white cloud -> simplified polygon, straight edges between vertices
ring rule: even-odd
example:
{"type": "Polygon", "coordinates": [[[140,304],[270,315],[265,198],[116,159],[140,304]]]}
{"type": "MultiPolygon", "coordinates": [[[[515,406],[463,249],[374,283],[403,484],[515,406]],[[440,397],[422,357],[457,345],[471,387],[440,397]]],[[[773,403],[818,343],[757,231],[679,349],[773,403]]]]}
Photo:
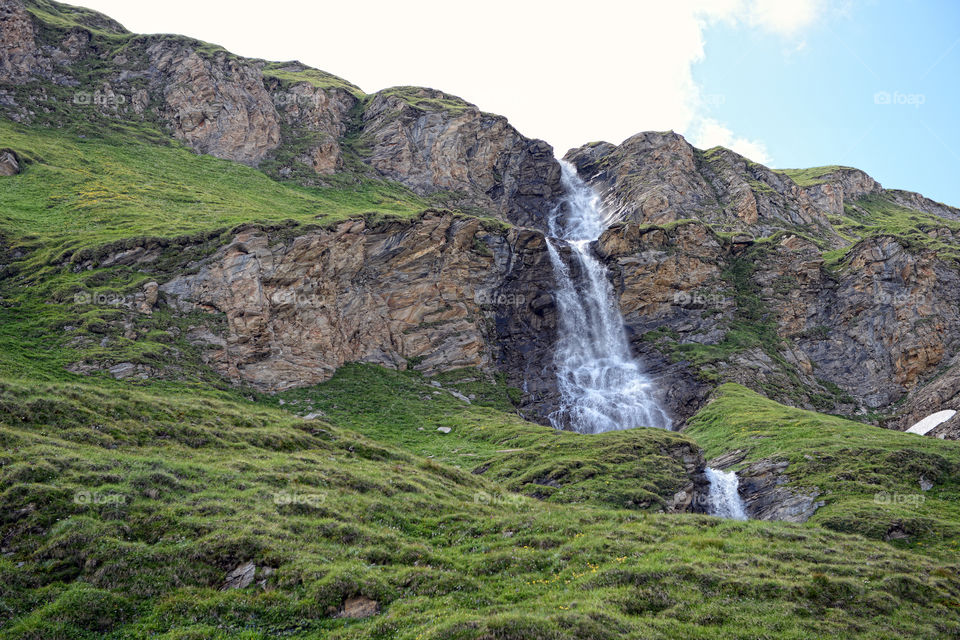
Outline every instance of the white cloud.
{"type": "MultiPolygon", "coordinates": [[[[241,55],[276,60],[294,59],[341,76],[371,92],[393,85],[410,84],[437,87],[476,103],[481,109],[506,115],[523,134],[549,140],[561,155],[569,148],[597,139],[618,142],[642,130],[713,131],[701,121],[709,114],[692,76],[692,66],[704,56],[704,30],[714,21],[743,24],[784,34],[796,34],[815,19],[820,0],[790,0],[788,8],[773,0],[702,0],[630,3],[596,0],[588,6],[568,0],[490,0],[482,5],[454,5],[445,0],[369,0],[364,3],[321,3],[275,0],[267,12],[259,0],[168,0],[162,3],[143,3],[126,0],[78,0],[119,20],[130,29],[139,32],[176,32],[219,44],[241,55]]],[[[738,145],[758,144],[729,134],[738,145]]]]}
{"type": "Polygon", "coordinates": [[[786,36],[793,36],[812,25],[822,13],[822,0],[753,0],[747,11],[747,19],[749,24],[786,36]]]}
{"type": "Polygon", "coordinates": [[[692,135],[691,143],[698,148],[707,149],[716,146],[722,146],[732,150],[755,162],[766,164],[772,161],[765,145],[762,141],[751,140],[736,136],[732,130],[714,119],[704,118],[698,124],[696,129],[692,135]]]}

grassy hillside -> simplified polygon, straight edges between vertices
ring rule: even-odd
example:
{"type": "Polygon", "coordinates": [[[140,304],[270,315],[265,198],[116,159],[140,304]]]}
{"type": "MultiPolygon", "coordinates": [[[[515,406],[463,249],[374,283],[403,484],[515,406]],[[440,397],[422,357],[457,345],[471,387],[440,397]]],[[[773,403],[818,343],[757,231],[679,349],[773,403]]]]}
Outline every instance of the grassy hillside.
{"type": "Polygon", "coordinates": [[[274,396],[269,401],[306,412],[322,411],[333,422],[369,437],[498,482],[503,488],[554,503],[584,503],[632,509],[663,511],[667,506],[667,500],[690,483],[681,456],[697,450],[695,443],[681,435],[656,429],[642,429],[601,434],[590,438],[526,422],[515,415],[510,396],[517,393],[483,372],[468,369],[441,374],[428,380],[416,371],[398,372],[371,365],[352,364],[341,368],[330,381],[315,387],[286,392],[274,396]],[[450,393],[475,396],[468,404],[450,393]],[[437,428],[450,429],[447,434],[437,428]]]}
{"type": "Polygon", "coordinates": [[[511,494],[483,477],[375,441],[344,428],[220,394],[162,394],[81,384],[0,384],[0,436],[3,442],[0,534],[6,551],[0,560],[0,637],[5,638],[478,638],[725,638],[894,637],[944,637],[960,633],[957,614],[960,581],[955,564],[873,541],[793,524],[725,521],[705,516],[644,515],[635,511],[539,501],[511,494]],[[377,600],[381,613],[363,621],[335,617],[344,600],[359,594],[377,600]],[[219,591],[227,573],[248,560],[258,566],[257,582],[243,590],[219,591]]]}
{"type": "Polygon", "coordinates": [[[302,224],[328,223],[363,214],[413,216],[426,209],[426,203],[398,184],[376,181],[363,182],[350,188],[307,188],[275,181],[251,167],[198,154],[174,142],[147,141],[119,130],[99,137],[81,137],[74,131],[39,127],[26,127],[0,118],[0,138],[26,161],[26,170],[20,175],[4,178],[0,198],[0,228],[11,244],[34,242],[45,248],[38,258],[50,258],[128,238],[143,236],[169,238],[231,228],[247,222],[272,223],[291,221],[302,224]]]}
{"type": "Polygon", "coordinates": [[[718,389],[713,400],[692,419],[685,433],[703,446],[709,459],[731,451],[746,450],[746,460],[732,468],[739,469],[758,459],[788,460],[787,474],[791,487],[820,489],[826,504],[817,511],[810,522],[830,529],[883,539],[890,530],[901,530],[910,537],[894,543],[954,558],[960,550],[960,442],[939,440],[885,429],[775,403],[739,385],[727,384],[718,389]],[[928,490],[921,489],[921,478],[934,486],[928,490]]]}

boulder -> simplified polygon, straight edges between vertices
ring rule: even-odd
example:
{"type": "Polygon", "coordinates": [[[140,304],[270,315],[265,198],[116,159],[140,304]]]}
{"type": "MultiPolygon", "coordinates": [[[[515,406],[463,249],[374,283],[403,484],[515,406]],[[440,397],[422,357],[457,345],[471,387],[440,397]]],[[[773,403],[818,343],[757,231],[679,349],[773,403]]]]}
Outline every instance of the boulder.
{"type": "Polygon", "coordinates": [[[11,176],[19,174],[21,170],[19,158],[13,150],[7,149],[0,149],[0,176],[11,176]]]}

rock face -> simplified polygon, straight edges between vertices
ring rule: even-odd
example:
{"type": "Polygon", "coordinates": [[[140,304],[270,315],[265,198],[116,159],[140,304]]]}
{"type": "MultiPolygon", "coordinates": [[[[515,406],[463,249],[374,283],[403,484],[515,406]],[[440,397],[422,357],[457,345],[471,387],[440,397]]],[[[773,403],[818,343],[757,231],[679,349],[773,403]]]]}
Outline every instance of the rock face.
{"type": "Polygon", "coordinates": [[[596,246],[597,253],[608,265],[632,347],[660,388],[666,390],[666,403],[672,415],[682,420],[693,414],[704,402],[712,387],[700,381],[684,361],[674,362],[645,337],[651,332],[667,330],[675,333],[679,339],[693,343],[717,343],[724,337],[723,321],[732,313],[733,302],[713,293],[708,294],[725,306],[725,312],[716,313],[698,298],[723,286],[720,277],[727,251],[714,233],[700,223],[681,224],[671,230],[645,227],[635,224],[617,225],[603,234],[596,246]]]}
{"type": "MultiPolygon", "coordinates": [[[[228,324],[224,336],[197,328],[193,339],[206,344],[207,360],[224,376],[271,390],[320,382],[345,362],[361,361],[433,371],[466,366],[498,369],[525,392],[523,409],[532,417],[545,417],[557,402],[552,361],[556,322],[552,274],[542,233],[548,216],[561,200],[560,168],[548,144],[521,136],[506,120],[432,88],[398,87],[368,95],[347,82],[296,62],[276,63],[244,59],[210,45],[177,36],[137,36],[98,13],[45,2],[39,19],[19,0],[2,0],[0,12],[0,112],[18,122],[42,124],[57,110],[81,110],[84,121],[132,122],[146,130],[165,131],[201,153],[258,166],[270,176],[316,185],[395,180],[431,201],[511,222],[511,231],[437,212],[415,222],[369,226],[360,219],[286,239],[250,227],[200,269],[134,295],[132,310],[151,315],[161,290],[181,307],[224,312],[228,324]]],[[[774,171],[725,149],[698,150],[677,134],[651,132],[635,135],[618,146],[601,142],[570,151],[566,157],[602,196],[615,222],[593,247],[608,267],[632,347],[666,394],[669,411],[681,422],[698,409],[716,382],[739,382],[789,404],[841,413],[886,412],[908,394],[900,419],[957,401],[951,374],[930,382],[960,346],[960,276],[948,250],[960,240],[960,211],[910,192],[890,191],[856,168],[834,167],[798,172],[774,171]],[[900,206],[926,217],[907,239],[882,234],[883,218],[900,206]],[[841,261],[824,258],[830,248],[847,251],[841,261]],[[865,237],[857,243],[848,239],[861,228],[865,237]],[[872,221],[869,203],[883,211],[872,221]]],[[[117,250],[96,266],[143,265],[159,260],[162,246],[117,250]]],[[[14,150],[0,150],[0,175],[14,175],[23,168],[14,150]]],[[[115,376],[153,376],[155,372],[113,362],[115,376]]]]}
{"type": "Polygon", "coordinates": [[[503,117],[482,113],[475,106],[436,90],[404,87],[378,93],[372,98],[363,115],[362,141],[370,150],[366,161],[383,176],[403,183],[422,195],[443,191],[460,192],[477,205],[493,209],[518,225],[545,228],[546,218],[562,194],[559,164],[554,160],[552,148],[546,142],[524,138],[503,117]]]}
{"type": "Polygon", "coordinates": [[[731,151],[719,147],[705,152],[696,149],[681,136],[672,132],[646,132],[631,137],[618,146],[607,143],[594,143],[568,152],[565,157],[591,185],[603,194],[604,201],[616,220],[660,224],[693,218],[720,225],[726,230],[747,230],[756,235],[769,235],[773,230],[787,226],[808,226],[830,236],[835,235],[822,211],[817,209],[804,191],[790,179],[731,151]]]}
{"type": "Polygon", "coordinates": [[[4,0],[0,5],[0,82],[14,84],[28,79],[39,64],[37,58],[39,54],[36,45],[33,21],[20,0],[4,0]]]}
{"type": "Polygon", "coordinates": [[[244,63],[222,52],[210,57],[201,57],[193,47],[160,39],[146,48],[158,93],[162,95],[163,104],[159,115],[170,125],[173,135],[200,152],[248,164],[256,164],[280,144],[280,127],[278,114],[263,84],[261,71],[257,66],[244,63]]]}
{"type": "Polygon", "coordinates": [[[820,493],[817,489],[797,490],[783,486],[789,479],[783,473],[788,466],[788,462],[765,459],[753,463],[736,473],[739,479],[739,493],[744,502],[747,515],[752,519],[797,522],[806,522],[824,502],[816,500],[820,493]]]}
{"type": "MultiPolygon", "coordinates": [[[[595,249],[608,265],[633,348],[667,393],[669,409],[681,420],[698,410],[712,386],[684,355],[729,345],[731,351],[709,367],[709,377],[743,384],[769,395],[774,388],[812,390],[835,411],[874,410],[892,405],[933,373],[960,342],[960,273],[930,253],[909,251],[893,238],[870,238],[853,247],[842,270],[829,270],[818,247],[802,237],[786,234],[777,243],[756,244],[721,238],[700,221],[666,226],[626,224],[612,226],[599,240],[595,249]],[[833,392],[822,385],[835,385],[849,397],[824,400],[833,392]],[[740,336],[745,329],[758,344],[751,348],[740,336]]],[[[811,401],[800,406],[825,409],[811,401]]],[[[797,398],[782,398],[796,405],[797,398]]]]}
{"type": "Polygon", "coordinates": [[[953,220],[960,220],[960,209],[939,203],[914,192],[899,190],[887,190],[885,193],[897,204],[904,207],[924,212],[936,216],[953,220]]]}
{"type": "Polygon", "coordinates": [[[525,380],[530,397],[544,398],[552,386],[550,366],[556,319],[551,300],[541,296],[552,288],[552,273],[542,235],[528,230],[485,229],[479,220],[429,212],[421,220],[369,227],[362,221],[350,221],[281,243],[259,229],[241,232],[193,275],[174,278],[160,289],[181,310],[203,309],[225,313],[228,328],[222,340],[199,332],[196,339],[206,343],[208,361],[226,377],[244,381],[268,391],[324,382],[345,362],[369,362],[402,369],[408,366],[430,373],[465,367],[499,368],[508,372],[516,385],[525,380]]]}
{"type": "Polygon", "coordinates": [[[816,367],[819,376],[840,386],[859,399],[865,407],[877,408],[889,405],[913,388],[948,356],[960,336],[960,275],[940,261],[931,253],[911,254],[893,237],[880,237],[863,241],[849,252],[849,265],[834,282],[823,282],[811,278],[807,287],[800,287],[789,302],[793,314],[779,324],[782,335],[794,338],[797,346],[816,367]],[[794,331],[801,328],[805,334],[794,331]]]}
{"type": "MultiPolygon", "coordinates": [[[[951,409],[960,411],[960,356],[955,356],[947,365],[946,369],[926,385],[920,387],[901,411],[899,417],[890,426],[900,430],[906,430],[924,418],[937,412],[951,409]]],[[[927,436],[951,439],[960,439],[960,419],[960,414],[934,428],[927,436]]]]}
{"type": "MultiPolygon", "coordinates": [[[[292,136],[312,141],[296,160],[320,175],[329,175],[344,169],[342,139],[348,133],[351,111],[359,104],[359,99],[348,89],[336,87],[318,87],[306,82],[302,82],[287,86],[275,78],[268,78],[264,80],[282,121],[290,128],[292,136]]],[[[304,65],[293,62],[279,67],[277,71],[289,73],[305,72],[309,69],[304,65]]]]}
{"type": "Polygon", "coordinates": [[[816,208],[834,215],[842,215],[844,211],[844,203],[855,200],[863,196],[879,193],[883,190],[880,184],[864,172],[857,169],[846,167],[838,167],[833,170],[823,174],[816,179],[816,183],[808,186],[803,189],[810,201],[816,208]]]}

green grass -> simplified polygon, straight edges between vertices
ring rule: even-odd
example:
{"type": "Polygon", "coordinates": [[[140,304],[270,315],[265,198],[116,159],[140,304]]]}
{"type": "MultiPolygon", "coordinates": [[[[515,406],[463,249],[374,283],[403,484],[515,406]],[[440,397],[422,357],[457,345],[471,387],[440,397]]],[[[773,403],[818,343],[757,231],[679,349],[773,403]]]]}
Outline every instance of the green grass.
{"type": "Polygon", "coordinates": [[[5,144],[27,160],[26,170],[20,175],[4,179],[0,197],[0,229],[8,239],[29,238],[42,242],[45,250],[61,252],[99,246],[117,240],[142,236],[171,237],[230,227],[254,221],[261,223],[293,221],[301,224],[334,222],[370,212],[409,217],[419,214],[427,205],[399,184],[369,181],[347,189],[310,189],[274,181],[252,167],[197,154],[177,144],[147,144],[120,133],[110,133],[98,138],[79,138],[68,131],[19,125],[0,119],[0,132],[5,144]]]}
{"type": "Polygon", "coordinates": [[[342,367],[331,380],[318,386],[280,393],[270,399],[276,406],[293,407],[304,414],[318,410],[335,423],[382,442],[386,442],[442,463],[495,480],[508,489],[557,503],[591,503],[631,509],[663,510],[672,496],[689,482],[680,457],[683,451],[696,451],[696,444],[681,435],[656,429],[640,429],[588,437],[526,422],[515,414],[510,396],[517,393],[483,372],[471,369],[459,370],[427,379],[415,371],[398,372],[371,365],[353,364],[342,367]],[[453,396],[448,390],[476,396],[469,404],[453,396]],[[438,428],[450,428],[450,433],[437,432],[438,428]],[[429,383],[442,383],[441,389],[429,383]]]}
{"type": "MultiPolygon", "coordinates": [[[[960,265],[960,250],[955,243],[931,237],[929,232],[945,228],[950,230],[954,236],[960,235],[960,223],[933,215],[899,206],[883,195],[866,195],[853,202],[845,204],[844,215],[831,221],[834,227],[846,237],[859,238],[886,236],[893,236],[907,249],[915,252],[928,250],[936,252],[940,258],[950,264],[960,265]]],[[[846,252],[839,252],[826,256],[832,264],[840,265],[846,256],[846,252]]]]}
{"type": "Polygon", "coordinates": [[[27,10],[43,24],[61,30],[66,31],[76,28],[81,28],[87,30],[100,37],[130,36],[116,22],[101,13],[81,7],[41,0],[27,0],[26,5],[27,10]]]}
{"type": "Polygon", "coordinates": [[[456,96],[441,93],[442,97],[427,97],[420,94],[425,88],[412,86],[398,86],[385,89],[379,92],[378,95],[395,96],[400,98],[412,106],[429,111],[443,110],[447,111],[460,112],[476,108],[476,106],[456,96]]]}
{"type": "Polygon", "coordinates": [[[147,281],[173,276],[230,241],[237,227],[254,224],[270,230],[276,241],[311,228],[362,216],[372,223],[388,218],[414,218],[429,205],[398,184],[363,179],[342,188],[306,188],[275,181],[251,167],[197,154],[176,143],[159,144],[148,124],[135,130],[109,129],[98,137],[82,137],[74,130],[24,126],[0,119],[0,136],[25,161],[22,174],[4,179],[0,195],[0,331],[0,374],[49,380],[71,378],[63,370],[66,365],[84,360],[109,363],[128,362],[161,368],[173,362],[187,380],[221,384],[199,361],[199,353],[183,338],[190,325],[216,323],[218,319],[203,313],[190,317],[174,316],[168,308],[149,318],[117,306],[76,303],[77,293],[123,298],[135,294],[147,281]],[[105,256],[136,247],[153,247],[159,255],[146,274],[136,266],[98,267],[105,256]],[[125,339],[123,323],[132,321],[137,340],[125,339]]]}
{"type": "Polygon", "coordinates": [[[808,187],[820,184],[826,181],[824,176],[842,170],[852,170],[852,168],[838,165],[825,166],[799,169],[784,169],[775,171],[789,177],[798,185],[802,187],[808,187]]]}
{"type": "Polygon", "coordinates": [[[954,562],[815,527],[774,523],[725,521],[705,516],[645,514],[637,511],[539,501],[511,494],[489,479],[394,447],[334,424],[300,419],[284,411],[216,392],[165,393],[82,384],[29,384],[0,382],[0,475],[0,534],[8,551],[0,560],[0,638],[397,638],[402,639],[479,638],[678,638],[945,637],[960,633],[957,611],[960,582],[954,562]],[[246,560],[275,570],[261,586],[218,592],[227,572],[246,560]],[[362,622],[334,617],[344,599],[360,594],[377,599],[382,613],[362,622]]]}
{"type": "MultiPolygon", "coordinates": [[[[222,327],[218,314],[179,315],[162,306],[151,315],[74,299],[76,293],[131,296],[147,282],[187,271],[231,239],[237,228],[256,225],[278,242],[309,229],[349,219],[413,218],[437,200],[423,200],[398,184],[370,180],[363,168],[359,105],[343,147],[348,170],[317,189],[276,181],[256,169],[194,153],[168,136],[154,121],[114,121],[70,104],[71,87],[45,86],[51,96],[31,127],[0,120],[0,138],[25,160],[22,175],[0,179],[0,633],[0,639],[372,638],[445,639],[935,637],[960,636],[960,577],[957,562],[956,446],[788,409],[732,387],[699,414],[685,435],[646,428],[586,437],[529,423],[516,413],[519,392],[484,371],[458,370],[427,379],[417,372],[349,364],[325,384],[271,396],[232,386],[209,369],[185,336],[192,326],[222,327]],[[734,447],[750,447],[750,456],[788,455],[791,482],[823,488],[828,502],[808,525],[725,521],[701,515],[661,513],[688,478],[679,458],[696,453],[695,437],[710,455],[734,447]],[[170,373],[166,380],[117,381],[102,373],[82,378],[64,369],[75,362],[130,362],[170,373]],[[870,491],[907,492],[918,471],[937,483],[922,506],[875,506],[870,491]],[[227,572],[245,561],[276,569],[259,584],[237,591],[219,591],[227,572]],[[383,611],[366,622],[335,617],[344,600],[358,594],[378,599],[383,611]],[[141,246],[158,251],[150,267],[101,265],[107,255],[141,246]],[[892,519],[911,532],[911,540],[890,545],[878,538],[892,519]],[[322,419],[305,420],[299,415],[322,410],[322,419]],[[469,405],[449,391],[473,397],[469,405]]],[[[104,78],[113,55],[139,56],[148,37],[126,34],[98,14],[38,0],[29,9],[43,21],[42,42],[56,42],[78,25],[93,31],[100,54],[75,64],[78,82],[89,87],[104,78]]],[[[746,348],[776,349],[776,338],[744,259],[725,273],[739,308],[727,341],[711,352],[688,347],[684,356],[706,367],[746,348]]],[[[360,89],[330,74],[268,63],[264,74],[282,81],[343,88],[365,101],[360,89]]],[[[452,96],[424,99],[414,87],[387,89],[419,109],[463,111],[473,106],[452,96]]],[[[262,166],[273,171],[300,151],[292,142],[262,166]]],[[[223,49],[182,38],[207,56],[223,49]]],[[[34,84],[15,89],[20,101],[39,88],[34,84]]]]}
{"type": "Polygon", "coordinates": [[[274,77],[286,81],[295,83],[300,82],[307,82],[318,88],[336,88],[346,90],[361,100],[366,94],[357,86],[337,76],[320,70],[308,68],[300,71],[295,71],[287,69],[290,63],[274,62],[267,62],[263,69],[263,76],[274,77]]]}
{"type": "Polygon", "coordinates": [[[832,529],[882,539],[894,527],[904,530],[911,538],[897,544],[953,558],[960,550],[960,443],[883,429],[836,417],[780,405],[739,385],[729,384],[719,387],[712,402],[691,419],[685,433],[703,446],[708,459],[739,448],[748,451],[745,461],[733,468],[740,468],[757,459],[788,460],[787,474],[792,488],[818,487],[826,503],[809,522],[832,529]],[[935,485],[928,491],[922,491],[919,482],[921,476],[935,485]]]}

